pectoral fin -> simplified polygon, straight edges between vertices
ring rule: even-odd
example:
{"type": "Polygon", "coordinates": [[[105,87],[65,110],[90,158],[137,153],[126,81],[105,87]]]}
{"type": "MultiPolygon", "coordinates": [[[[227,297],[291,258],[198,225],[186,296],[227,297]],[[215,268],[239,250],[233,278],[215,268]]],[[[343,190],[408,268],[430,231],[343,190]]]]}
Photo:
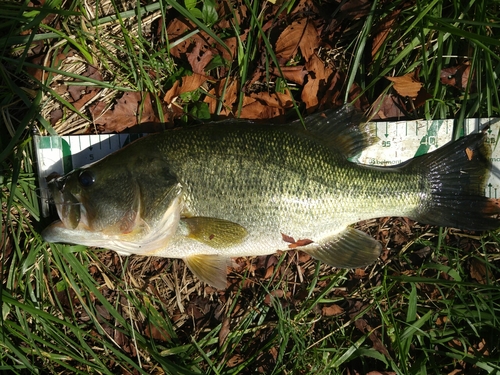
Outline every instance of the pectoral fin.
{"type": "Polygon", "coordinates": [[[189,218],[183,218],[180,223],[185,226],[186,236],[217,249],[229,247],[240,243],[247,237],[247,232],[244,227],[236,223],[222,219],[207,217],[193,217],[189,218]]]}
{"type": "Polygon", "coordinates": [[[195,255],[183,259],[189,268],[193,273],[196,276],[202,281],[219,289],[225,289],[227,284],[227,266],[230,265],[230,258],[228,258],[216,255],[195,255]]]}
{"type": "Polygon", "coordinates": [[[298,248],[315,258],[329,265],[340,268],[357,268],[366,266],[375,262],[379,256],[382,248],[381,244],[377,241],[363,232],[349,227],[343,231],[331,237],[327,238],[320,243],[314,243],[298,248]]]}

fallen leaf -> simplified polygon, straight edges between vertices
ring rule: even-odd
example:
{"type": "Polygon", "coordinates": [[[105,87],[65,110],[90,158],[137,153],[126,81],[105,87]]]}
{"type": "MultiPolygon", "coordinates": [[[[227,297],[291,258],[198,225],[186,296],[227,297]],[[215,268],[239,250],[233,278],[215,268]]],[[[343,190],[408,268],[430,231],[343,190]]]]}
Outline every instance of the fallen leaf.
{"type": "Polygon", "coordinates": [[[230,0],[223,0],[217,2],[217,13],[219,16],[219,21],[217,24],[218,27],[222,29],[231,29],[234,27],[234,23],[241,26],[243,20],[247,19],[249,15],[248,10],[244,2],[238,1],[237,3],[230,0]]]}
{"type": "Polygon", "coordinates": [[[290,108],[293,106],[293,103],[291,95],[277,92],[276,93],[261,92],[255,93],[250,94],[250,97],[263,101],[266,104],[272,107],[281,109],[290,108]]]}
{"type": "Polygon", "coordinates": [[[295,56],[298,52],[299,48],[302,55],[307,62],[314,54],[315,50],[319,47],[320,40],[315,26],[308,18],[303,18],[293,22],[280,35],[276,43],[276,55],[282,62],[287,62],[295,56]]]}
{"type": "MultiPolygon", "coordinates": [[[[71,97],[74,103],[76,102],[82,98],[82,97],[91,92],[97,93],[101,89],[92,88],[92,86],[69,85],[67,90],[71,97]]],[[[95,67],[91,65],[87,65],[86,69],[82,76],[91,78],[95,80],[102,81],[102,75],[100,71],[95,67]]]]}
{"type": "Polygon", "coordinates": [[[319,10],[315,1],[313,0],[300,0],[296,6],[292,10],[291,14],[296,14],[294,15],[307,13],[318,14],[319,10]]]}
{"type": "Polygon", "coordinates": [[[124,334],[124,333],[117,329],[116,328],[113,332],[113,338],[115,343],[125,352],[134,357],[138,354],[137,353],[136,347],[130,338],[124,334]]]}
{"type": "MultiPolygon", "coordinates": [[[[441,70],[440,79],[441,83],[446,84],[444,85],[452,86],[460,90],[465,91],[467,87],[469,80],[471,79],[470,74],[471,67],[469,63],[464,63],[457,66],[446,68],[441,70]]],[[[477,89],[475,79],[470,84],[470,91],[474,93],[477,89]]]]}
{"type": "Polygon", "coordinates": [[[433,97],[422,87],[418,93],[417,98],[413,99],[413,107],[416,108],[417,108],[425,104],[425,102],[429,99],[433,97]]]}
{"type": "Polygon", "coordinates": [[[227,361],[226,365],[230,368],[234,367],[241,363],[245,361],[245,357],[243,355],[237,354],[233,356],[227,361]]]}
{"type": "Polygon", "coordinates": [[[488,274],[490,273],[489,272],[484,263],[479,260],[473,258],[470,262],[470,266],[469,268],[471,277],[481,284],[486,284],[488,279],[492,276],[488,274]]]}
{"type": "Polygon", "coordinates": [[[440,326],[444,324],[449,320],[447,316],[438,316],[438,318],[436,320],[436,325],[440,326]]]}
{"type": "MultiPolygon", "coordinates": [[[[50,54],[42,54],[33,58],[30,62],[35,65],[44,66],[49,66],[52,68],[59,68],[62,62],[75,55],[75,50],[71,50],[67,53],[61,53],[57,54],[53,59],[50,54]]],[[[47,77],[48,77],[49,73],[44,70],[40,68],[34,67],[26,67],[26,71],[33,77],[37,80],[44,82],[47,77]]]]}
{"type": "Polygon", "coordinates": [[[313,241],[309,239],[300,239],[293,243],[288,245],[288,248],[293,249],[301,246],[305,246],[314,242],[315,241],[313,241]]]}
{"type": "Polygon", "coordinates": [[[302,251],[298,251],[298,258],[299,262],[304,263],[308,262],[311,258],[312,257],[308,254],[302,251]]]}
{"type": "Polygon", "coordinates": [[[152,101],[152,96],[150,93],[136,92],[126,92],[116,103],[112,109],[105,111],[106,103],[98,102],[89,108],[91,114],[95,125],[101,125],[103,133],[109,133],[114,132],[119,133],[125,129],[144,122],[158,122],[159,120],[155,113],[152,101]]]}
{"type": "Polygon", "coordinates": [[[284,110],[280,108],[274,107],[267,105],[264,101],[253,98],[249,96],[245,96],[243,100],[243,106],[241,110],[240,117],[248,119],[268,119],[278,117],[284,115],[284,110]]]}
{"type": "MultiPolygon", "coordinates": [[[[238,38],[236,37],[231,37],[226,39],[225,38],[224,42],[228,48],[228,49],[218,45],[217,49],[225,61],[232,61],[236,57],[238,50],[238,38]]],[[[246,39],[244,37],[240,36],[239,38],[243,40],[244,39],[246,39]]]]}
{"type": "Polygon", "coordinates": [[[283,241],[290,243],[295,243],[295,239],[292,237],[283,233],[281,233],[283,241]]]}
{"type": "Polygon", "coordinates": [[[271,305],[272,303],[272,299],[275,298],[277,299],[282,298],[286,295],[285,294],[283,290],[274,290],[267,294],[264,300],[264,303],[268,305],[271,305]]]}
{"type": "Polygon", "coordinates": [[[304,66],[292,66],[288,67],[284,66],[279,69],[274,68],[272,73],[273,75],[282,77],[289,81],[293,82],[299,85],[303,85],[305,78],[307,74],[307,71],[304,66]],[[281,69],[281,73],[280,72],[281,69]]]}
{"type": "Polygon", "coordinates": [[[273,276],[274,270],[274,266],[269,266],[268,268],[267,266],[266,272],[263,278],[266,280],[270,278],[271,278],[272,274],[273,276]]]}
{"type": "Polygon", "coordinates": [[[402,110],[406,110],[403,102],[401,97],[391,94],[386,94],[382,93],[375,101],[372,106],[372,113],[369,117],[374,120],[380,119],[383,120],[398,120],[405,117],[406,113],[402,110]]]}
{"type": "MultiPolygon", "coordinates": [[[[334,71],[328,78],[326,82],[327,84],[318,94],[321,98],[319,105],[320,108],[338,107],[343,104],[342,98],[340,102],[339,101],[341,94],[345,89],[345,74],[338,71],[334,71]]],[[[352,89],[357,89],[357,85],[353,83],[352,89]]],[[[352,98],[352,90],[348,98],[352,98]]],[[[357,100],[356,104],[359,102],[357,100]]]]}
{"type": "Polygon", "coordinates": [[[386,15],[383,20],[380,21],[376,30],[374,30],[374,38],[373,38],[371,54],[372,58],[375,56],[382,46],[391,30],[392,30],[393,26],[397,19],[402,9],[398,8],[393,10],[390,14],[386,15]]]}
{"type": "Polygon", "coordinates": [[[380,353],[389,358],[390,358],[389,352],[382,342],[379,338],[380,334],[378,330],[371,327],[365,319],[360,318],[355,320],[355,325],[357,329],[358,329],[363,333],[369,333],[369,337],[372,342],[373,348],[380,353]]]}
{"type": "Polygon", "coordinates": [[[222,321],[221,330],[220,328],[219,335],[219,347],[222,347],[228,336],[230,332],[230,320],[228,316],[225,316],[222,321]]]}
{"type": "Polygon", "coordinates": [[[325,316],[334,316],[342,314],[344,311],[344,309],[339,306],[335,304],[334,305],[328,306],[324,306],[322,309],[322,315],[325,316]]]}
{"type": "Polygon", "coordinates": [[[201,47],[201,42],[198,40],[195,44],[194,48],[191,52],[187,53],[187,58],[192,68],[193,72],[203,75],[205,73],[204,69],[211,60],[213,56],[212,50],[207,50],[204,52],[202,52],[201,47]]]}
{"type": "Polygon", "coordinates": [[[208,104],[210,113],[215,115],[219,101],[222,99],[222,107],[219,115],[225,116],[229,116],[233,111],[233,106],[236,102],[239,91],[239,81],[235,79],[230,81],[226,87],[226,77],[216,83],[214,88],[209,91],[209,95],[206,96],[204,101],[208,104]]]}
{"type": "Polygon", "coordinates": [[[420,90],[423,85],[418,79],[418,72],[414,71],[414,72],[409,73],[402,76],[394,77],[390,77],[386,76],[386,78],[394,83],[393,87],[396,92],[403,97],[408,97],[412,99],[416,99],[420,90]]]}
{"type": "Polygon", "coordinates": [[[210,49],[212,45],[216,44],[214,40],[204,32],[198,30],[198,27],[190,21],[182,17],[174,17],[169,23],[167,27],[167,34],[171,43],[183,40],[170,49],[170,54],[178,58],[187,53],[190,49],[192,44],[199,45],[201,51],[206,51],[210,49]],[[185,40],[186,33],[187,34],[194,30],[200,31],[185,40]]]}
{"type": "Polygon", "coordinates": [[[465,151],[466,151],[466,154],[469,161],[471,161],[473,157],[474,151],[470,148],[467,147],[465,151]]]}
{"type": "Polygon", "coordinates": [[[187,92],[193,91],[197,89],[211,77],[209,77],[198,73],[194,73],[189,76],[183,76],[181,81],[176,81],[171,89],[167,91],[164,97],[164,102],[168,104],[172,103],[180,94],[187,92]]]}
{"type": "Polygon", "coordinates": [[[306,108],[310,111],[316,108],[319,103],[318,96],[319,98],[319,93],[325,91],[330,77],[333,73],[333,70],[324,63],[320,58],[315,55],[313,55],[311,59],[306,63],[305,67],[308,72],[307,81],[303,88],[301,96],[302,101],[305,103],[306,108]]]}
{"type": "Polygon", "coordinates": [[[340,9],[343,16],[352,19],[359,19],[369,14],[371,3],[371,1],[367,0],[349,0],[351,1],[342,2],[340,9]]]}
{"type": "Polygon", "coordinates": [[[171,337],[170,336],[165,329],[156,326],[149,323],[146,327],[145,332],[144,332],[146,337],[151,338],[158,341],[169,342],[170,342],[171,337]]]}
{"type": "Polygon", "coordinates": [[[63,112],[60,108],[56,108],[50,112],[50,116],[49,120],[51,124],[51,125],[55,125],[63,116],[63,112]]]}
{"type": "MultiPolygon", "coordinates": [[[[479,342],[472,347],[469,347],[468,352],[472,355],[476,355],[478,351],[480,353],[484,356],[488,356],[490,355],[490,351],[488,349],[488,345],[484,338],[482,338],[479,342]]],[[[496,346],[493,346],[494,350],[496,350],[496,346]]]]}

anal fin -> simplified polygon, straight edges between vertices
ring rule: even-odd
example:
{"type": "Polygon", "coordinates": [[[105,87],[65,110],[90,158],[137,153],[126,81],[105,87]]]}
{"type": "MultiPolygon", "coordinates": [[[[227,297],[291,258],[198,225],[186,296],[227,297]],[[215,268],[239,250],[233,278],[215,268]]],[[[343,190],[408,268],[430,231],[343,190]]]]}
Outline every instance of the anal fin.
{"type": "Polygon", "coordinates": [[[225,289],[227,285],[227,266],[230,265],[230,258],[217,255],[211,255],[204,254],[200,255],[195,255],[184,258],[183,259],[186,264],[196,277],[197,277],[202,281],[219,289],[225,289]]]}
{"type": "Polygon", "coordinates": [[[298,249],[307,253],[313,257],[329,265],[340,268],[357,268],[366,266],[375,262],[379,257],[382,247],[380,243],[365,233],[349,227],[343,231],[333,236],[325,238],[323,241],[310,244],[302,247],[298,247],[298,249]]]}

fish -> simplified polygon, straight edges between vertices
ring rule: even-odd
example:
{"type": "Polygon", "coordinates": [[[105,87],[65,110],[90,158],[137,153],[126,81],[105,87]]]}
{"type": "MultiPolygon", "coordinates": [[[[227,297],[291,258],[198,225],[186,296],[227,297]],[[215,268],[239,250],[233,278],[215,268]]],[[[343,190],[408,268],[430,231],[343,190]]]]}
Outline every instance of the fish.
{"type": "Polygon", "coordinates": [[[382,243],[352,226],[359,221],[382,217],[407,217],[423,223],[477,231],[498,229],[500,208],[498,201],[484,196],[485,186],[491,170],[490,149],[481,133],[466,136],[429,153],[394,166],[374,167],[358,163],[356,157],[377,140],[375,127],[349,104],[338,109],[328,109],[288,124],[262,124],[239,120],[228,120],[169,130],[142,138],[98,161],[51,180],[48,185],[59,219],[42,231],[44,241],[76,244],[113,250],[120,254],[180,258],[200,280],[219,289],[227,287],[227,268],[234,257],[256,256],[294,249],[303,251],[318,260],[337,268],[360,268],[376,262],[382,250],[382,243]]]}

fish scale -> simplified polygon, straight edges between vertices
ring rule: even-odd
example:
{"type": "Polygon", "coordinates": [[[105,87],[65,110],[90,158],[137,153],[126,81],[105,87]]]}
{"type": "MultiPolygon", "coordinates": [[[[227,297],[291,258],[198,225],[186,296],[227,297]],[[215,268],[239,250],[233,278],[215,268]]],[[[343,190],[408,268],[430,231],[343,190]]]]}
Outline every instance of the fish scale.
{"type": "MultiPolygon", "coordinates": [[[[394,169],[389,174],[387,169],[372,169],[353,164],[337,151],[324,146],[314,137],[298,137],[286,127],[254,126],[251,133],[241,126],[229,124],[216,127],[195,128],[180,132],[165,133],[161,138],[150,139],[154,144],[143,143],[142,147],[149,152],[158,144],[158,152],[170,166],[170,170],[186,189],[184,197],[184,215],[222,218],[239,224],[246,228],[249,234],[247,240],[233,248],[237,256],[269,254],[268,244],[277,249],[287,249],[288,244],[282,240],[281,232],[297,239],[320,240],[327,236],[342,230],[351,223],[377,216],[411,216],[412,210],[421,202],[421,192],[417,190],[422,177],[411,172],[399,172],[394,169]],[[191,150],[188,158],[183,150],[191,150]],[[272,143],[266,142],[267,138],[273,139],[272,143]]],[[[217,253],[221,251],[195,241],[181,241],[181,246],[172,245],[154,255],[172,256],[181,251],[185,254],[217,253]]]]}

